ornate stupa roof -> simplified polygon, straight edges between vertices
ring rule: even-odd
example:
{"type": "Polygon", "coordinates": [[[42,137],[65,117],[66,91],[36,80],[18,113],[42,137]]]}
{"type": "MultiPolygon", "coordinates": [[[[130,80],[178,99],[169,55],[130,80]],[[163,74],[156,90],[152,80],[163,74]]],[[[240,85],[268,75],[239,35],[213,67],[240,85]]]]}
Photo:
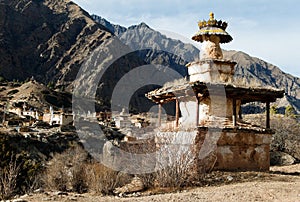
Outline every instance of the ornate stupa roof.
{"type": "Polygon", "coordinates": [[[221,20],[218,21],[214,19],[214,13],[211,12],[210,14],[210,18],[208,21],[202,20],[204,21],[199,21],[198,25],[200,30],[196,33],[196,35],[191,38],[196,41],[201,42],[205,41],[205,38],[210,36],[215,35],[219,37],[220,39],[220,43],[228,43],[234,39],[225,31],[228,25],[227,22],[224,22],[221,20]]]}

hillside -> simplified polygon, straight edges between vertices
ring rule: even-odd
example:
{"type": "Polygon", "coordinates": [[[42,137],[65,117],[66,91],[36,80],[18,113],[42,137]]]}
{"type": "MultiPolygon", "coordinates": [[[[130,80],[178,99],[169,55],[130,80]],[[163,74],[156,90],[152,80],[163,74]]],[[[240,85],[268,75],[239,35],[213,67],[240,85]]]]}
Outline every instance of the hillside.
{"type": "Polygon", "coordinates": [[[80,66],[85,57],[96,47],[112,36],[103,26],[94,22],[87,13],[74,3],[68,0],[44,0],[40,1],[34,0],[0,0],[0,75],[10,80],[16,79],[20,80],[24,80],[33,76],[37,81],[45,83],[52,81],[58,81],[61,83],[67,83],[73,81],[80,66]]]}
{"type": "Polygon", "coordinates": [[[50,109],[48,108],[52,105],[55,109],[66,108],[71,108],[72,99],[72,95],[70,93],[62,92],[58,92],[51,89],[46,86],[35,81],[30,81],[23,84],[17,83],[0,83],[0,95],[1,99],[0,104],[4,105],[8,100],[10,103],[17,102],[26,102],[30,106],[40,110],[50,109]]]}
{"type": "Polygon", "coordinates": [[[200,51],[196,48],[190,44],[185,44],[179,40],[171,39],[157,31],[153,29],[143,22],[137,25],[134,25],[127,28],[117,25],[112,24],[108,21],[101,17],[96,15],[92,15],[93,19],[101,25],[105,26],[108,29],[120,39],[120,41],[130,47],[133,51],[137,52],[138,56],[144,61],[148,64],[161,65],[172,68],[185,77],[187,74],[187,68],[184,66],[189,62],[199,59],[199,55],[200,51]]]}

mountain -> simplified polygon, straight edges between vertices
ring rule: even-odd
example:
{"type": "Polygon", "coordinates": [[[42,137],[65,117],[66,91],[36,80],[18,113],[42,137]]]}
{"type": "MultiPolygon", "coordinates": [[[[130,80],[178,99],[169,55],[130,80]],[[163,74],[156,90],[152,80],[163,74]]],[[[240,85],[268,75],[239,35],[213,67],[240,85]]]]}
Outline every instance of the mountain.
{"type": "Polygon", "coordinates": [[[96,47],[112,36],[112,35],[105,27],[98,24],[93,21],[87,12],[83,10],[74,3],[68,0],[0,0],[0,75],[10,80],[14,79],[23,80],[34,76],[37,81],[45,83],[52,81],[60,83],[69,83],[73,81],[80,66],[85,57],[96,47]]]}
{"type": "MultiPolygon", "coordinates": [[[[68,0],[0,0],[0,76],[10,80],[25,80],[32,77],[37,81],[46,84],[53,83],[58,87],[65,85],[69,91],[73,91],[75,86],[85,87],[81,91],[87,94],[96,89],[96,97],[104,108],[110,108],[113,92],[119,81],[132,70],[138,67],[151,66],[159,72],[166,72],[169,67],[183,77],[187,76],[186,63],[199,59],[200,51],[195,47],[170,38],[154,30],[144,23],[126,28],[119,25],[115,25],[100,17],[90,15],[74,3],[68,0]],[[100,80],[95,80],[102,71],[106,70],[100,80]],[[105,64],[109,68],[104,70],[105,64]],[[88,68],[88,64],[93,68],[88,68]]],[[[299,79],[283,72],[275,66],[241,52],[231,51],[225,51],[224,56],[237,61],[236,78],[242,78],[249,83],[254,82],[279,88],[285,89],[287,94],[284,101],[278,103],[283,106],[290,103],[300,112],[300,105],[299,79]]],[[[154,104],[144,98],[144,93],[161,85],[156,83],[136,90],[130,102],[133,106],[139,105],[138,111],[148,110],[154,104]]],[[[146,79],[158,77],[158,72],[153,76],[145,75],[146,79]]],[[[127,95],[126,88],[121,93],[127,95]]]]}
{"type": "MultiPolygon", "coordinates": [[[[199,55],[200,51],[195,47],[193,45],[184,43],[179,40],[171,39],[157,31],[154,30],[144,23],[140,23],[139,25],[134,25],[127,28],[117,25],[112,24],[104,18],[94,15],[92,15],[93,19],[100,24],[104,26],[117,36],[124,43],[134,50],[139,50],[150,49],[158,51],[160,50],[178,56],[187,62],[190,62],[199,59],[199,55]]],[[[149,60],[148,58],[145,60],[149,60]]]]}
{"type": "Polygon", "coordinates": [[[101,25],[102,25],[107,28],[110,32],[117,36],[127,31],[127,28],[123,27],[123,26],[111,24],[110,22],[100,16],[95,15],[91,15],[91,16],[95,21],[101,25]]]}
{"type": "Polygon", "coordinates": [[[70,0],[0,0],[0,77],[11,81],[14,80],[24,81],[32,77],[38,82],[45,84],[53,84],[59,89],[62,87],[70,91],[74,91],[74,86],[86,86],[85,92],[89,92],[91,86],[100,86],[97,89],[97,97],[102,104],[104,109],[110,108],[110,99],[114,88],[120,78],[132,69],[139,66],[147,64],[138,57],[136,53],[130,54],[129,48],[118,39],[105,27],[95,22],[88,13],[70,0]],[[105,64],[106,59],[114,55],[119,59],[110,66],[110,70],[102,80],[97,83],[92,78],[96,75],[91,72],[101,72],[102,68],[101,63],[105,64]],[[99,65],[94,67],[85,74],[77,75],[84,62],[86,62],[93,53],[97,55],[99,65]],[[103,58],[104,54],[108,57],[103,58]]]}
{"type": "Polygon", "coordinates": [[[10,101],[18,103],[22,103],[26,102],[28,108],[37,109],[41,111],[47,109],[51,106],[57,110],[63,108],[67,109],[71,109],[72,103],[72,97],[71,93],[54,91],[54,90],[46,86],[35,81],[29,81],[22,84],[20,83],[9,82],[7,83],[0,83],[1,86],[0,91],[0,95],[1,99],[0,102],[1,110],[5,106],[8,101],[10,101]]]}
{"type": "Polygon", "coordinates": [[[235,71],[235,77],[242,78],[246,80],[248,84],[255,83],[259,83],[259,86],[270,86],[276,88],[285,90],[285,97],[277,102],[278,108],[283,108],[290,104],[300,113],[300,79],[284,72],[277,67],[258,58],[249,56],[249,55],[240,51],[225,51],[224,54],[225,58],[237,61],[237,65],[235,71]]]}
{"type": "MultiPolygon", "coordinates": [[[[183,71],[187,62],[193,61],[198,59],[200,51],[195,47],[190,44],[185,44],[178,40],[171,39],[152,29],[144,23],[132,26],[127,29],[121,26],[112,24],[103,18],[93,15],[93,19],[100,24],[109,28],[112,33],[119,37],[122,42],[136,50],[142,50],[146,47],[153,47],[153,49],[139,54],[145,61],[155,64],[157,60],[164,61],[164,65],[176,66],[183,71]],[[122,27],[122,32],[119,31],[119,27],[122,27]],[[167,54],[168,52],[172,52],[171,56],[167,54]]],[[[278,108],[284,108],[288,105],[292,105],[300,113],[300,79],[284,72],[277,67],[260,59],[251,56],[241,51],[224,51],[224,58],[233,60],[237,62],[235,73],[235,77],[237,81],[245,82],[249,85],[270,86],[275,88],[284,89],[286,93],[285,97],[277,102],[278,108]]],[[[181,72],[184,76],[186,72],[181,72]]]]}

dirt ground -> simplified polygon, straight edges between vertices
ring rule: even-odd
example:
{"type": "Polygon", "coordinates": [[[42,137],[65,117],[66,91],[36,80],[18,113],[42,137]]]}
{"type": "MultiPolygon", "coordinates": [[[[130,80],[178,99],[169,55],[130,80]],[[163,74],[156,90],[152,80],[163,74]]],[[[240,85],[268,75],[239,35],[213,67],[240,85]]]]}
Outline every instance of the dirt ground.
{"type": "Polygon", "coordinates": [[[212,180],[211,184],[202,186],[204,187],[190,188],[170,193],[162,194],[163,190],[154,190],[136,194],[137,196],[124,197],[114,196],[100,196],[89,194],[57,193],[43,193],[31,195],[26,195],[21,198],[31,202],[52,201],[61,201],[98,202],[131,202],[146,201],[144,202],[173,201],[175,202],[180,201],[300,201],[300,164],[280,167],[271,167],[271,168],[269,173],[250,172],[236,173],[225,173],[217,172],[209,176],[212,180]]]}

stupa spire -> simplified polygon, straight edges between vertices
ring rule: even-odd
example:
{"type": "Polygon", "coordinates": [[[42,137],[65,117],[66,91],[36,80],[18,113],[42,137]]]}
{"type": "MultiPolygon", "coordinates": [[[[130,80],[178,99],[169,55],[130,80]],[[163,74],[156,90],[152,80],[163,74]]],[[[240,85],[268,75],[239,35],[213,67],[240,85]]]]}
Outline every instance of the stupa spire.
{"type": "Polygon", "coordinates": [[[228,43],[233,40],[231,36],[225,31],[228,25],[227,22],[223,22],[222,20],[216,20],[212,11],[209,15],[209,19],[208,21],[204,20],[203,21],[199,21],[198,24],[200,30],[191,38],[194,40],[203,43],[201,51],[201,59],[223,59],[223,54],[219,44],[222,43],[228,43]]]}

